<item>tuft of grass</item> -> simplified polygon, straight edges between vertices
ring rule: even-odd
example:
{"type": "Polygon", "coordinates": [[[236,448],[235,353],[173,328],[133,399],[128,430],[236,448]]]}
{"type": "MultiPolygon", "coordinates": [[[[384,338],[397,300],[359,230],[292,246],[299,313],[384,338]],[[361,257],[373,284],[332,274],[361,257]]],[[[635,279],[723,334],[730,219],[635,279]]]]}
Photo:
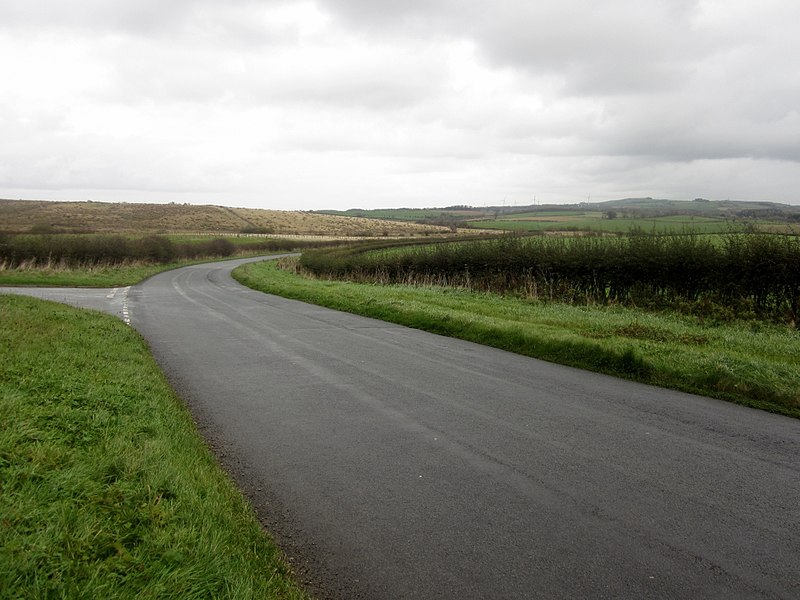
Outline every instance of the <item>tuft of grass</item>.
{"type": "Polygon", "coordinates": [[[194,427],[190,416],[171,390],[140,337],[120,321],[109,316],[18,296],[0,296],[0,469],[0,597],[13,598],[304,598],[277,548],[263,532],[250,507],[214,462],[194,427]]]}
{"type": "Polygon", "coordinates": [[[308,278],[270,263],[255,263],[236,268],[234,278],[254,289],[480,343],[537,358],[670,388],[719,398],[795,417],[800,417],[800,336],[795,329],[762,323],[737,323],[705,325],[694,318],[674,313],[652,313],[624,307],[581,306],[537,301],[453,288],[366,284],[308,278]]]}

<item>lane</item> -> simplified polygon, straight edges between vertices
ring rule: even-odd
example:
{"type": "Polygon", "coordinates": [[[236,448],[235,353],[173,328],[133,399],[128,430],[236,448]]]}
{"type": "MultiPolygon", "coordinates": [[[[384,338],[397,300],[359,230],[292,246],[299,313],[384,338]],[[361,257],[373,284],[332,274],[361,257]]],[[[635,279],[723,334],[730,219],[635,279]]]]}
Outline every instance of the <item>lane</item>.
{"type": "Polygon", "coordinates": [[[800,428],[797,421],[717,401],[626,382],[248,290],[229,278],[236,261],[185,268],[156,276],[126,293],[132,322],[145,337],[174,386],[189,405],[205,436],[296,564],[322,598],[800,598],[800,428]]]}
{"type": "Polygon", "coordinates": [[[118,317],[130,324],[127,301],[127,297],[130,287],[104,288],[48,288],[26,287],[0,287],[0,294],[11,294],[24,295],[42,299],[50,300],[82,308],[88,308],[108,313],[118,317]]]}
{"type": "Polygon", "coordinates": [[[768,598],[800,596],[800,530],[798,523],[800,432],[796,421],[712,400],[667,391],[566,368],[467,343],[254,292],[235,283],[228,275],[231,265],[203,266],[163,274],[130,291],[133,323],[148,339],[158,359],[243,487],[298,562],[310,562],[311,575],[323,596],[349,598],[529,598],[533,597],[768,598]]]}

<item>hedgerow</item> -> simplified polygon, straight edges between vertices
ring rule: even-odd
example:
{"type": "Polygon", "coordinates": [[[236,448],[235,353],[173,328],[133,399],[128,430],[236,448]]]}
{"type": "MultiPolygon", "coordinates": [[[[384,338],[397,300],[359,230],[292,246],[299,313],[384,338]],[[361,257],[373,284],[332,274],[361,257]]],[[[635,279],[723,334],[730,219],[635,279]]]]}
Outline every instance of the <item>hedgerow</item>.
{"type": "MultiPolygon", "coordinates": [[[[46,264],[62,264],[68,266],[85,266],[101,264],[115,265],[133,261],[153,263],[168,263],[178,260],[233,256],[240,248],[226,238],[178,242],[163,236],[150,236],[135,238],[118,235],[0,235],[0,262],[7,268],[14,268],[24,263],[30,266],[46,264]]],[[[277,252],[306,247],[315,247],[337,243],[283,239],[265,239],[257,242],[251,242],[241,248],[251,252],[277,252]]]]}
{"type": "Polygon", "coordinates": [[[715,237],[695,235],[649,235],[635,232],[621,237],[533,237],[507,236],[490,240],[446,243],[404,248],[379,248],[368,246],[331,252],[307,251],[301,258],[302,268],[319,276],[386,283],[400,283],[452,285],[503,293],[514,293],[566,301],[688,308],[700,312],[728,313],[731,317],[748,315],[796,323],[800,304],[800,237],[751,234],[729,234],[715,237]]]}

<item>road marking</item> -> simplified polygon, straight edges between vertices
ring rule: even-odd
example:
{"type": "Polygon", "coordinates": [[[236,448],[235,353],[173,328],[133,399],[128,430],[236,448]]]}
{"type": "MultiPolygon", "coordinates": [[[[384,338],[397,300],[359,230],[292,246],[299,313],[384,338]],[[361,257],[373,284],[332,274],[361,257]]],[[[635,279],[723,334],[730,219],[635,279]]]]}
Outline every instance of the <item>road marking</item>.
{"type": "MultiPolygon", "coordinates": [[[[123,288],[122,293],[123,302],[122,307],[122,318],[125,323],[129,326],[131,326],[131,322],[128,304],[128,293],[130,289],[130,286],[123,288]]],[[[116,289],[115,287],[114,293],[116,293],[116,289]]]]}

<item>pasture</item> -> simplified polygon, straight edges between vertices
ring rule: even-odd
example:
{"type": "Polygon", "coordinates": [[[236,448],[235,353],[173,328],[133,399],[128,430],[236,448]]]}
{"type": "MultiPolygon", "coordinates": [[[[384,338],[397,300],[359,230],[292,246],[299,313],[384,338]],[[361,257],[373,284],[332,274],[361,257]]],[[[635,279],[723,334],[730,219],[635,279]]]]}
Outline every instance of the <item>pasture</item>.
{"type": "Polygon", "coordinates": [[[744,230],[744,223],[720,218],[693,216],[671,216],[648,218],[631,218],[617,217],[610,219],[600,212],[570,213],[531,213],[513,214],[494,219],[467,221],[468,225],[475,228],[523,232],[596,232],[624,234],[636,230],[654,234],[685,233],[706,234],[739,231],[744,230]]]}

